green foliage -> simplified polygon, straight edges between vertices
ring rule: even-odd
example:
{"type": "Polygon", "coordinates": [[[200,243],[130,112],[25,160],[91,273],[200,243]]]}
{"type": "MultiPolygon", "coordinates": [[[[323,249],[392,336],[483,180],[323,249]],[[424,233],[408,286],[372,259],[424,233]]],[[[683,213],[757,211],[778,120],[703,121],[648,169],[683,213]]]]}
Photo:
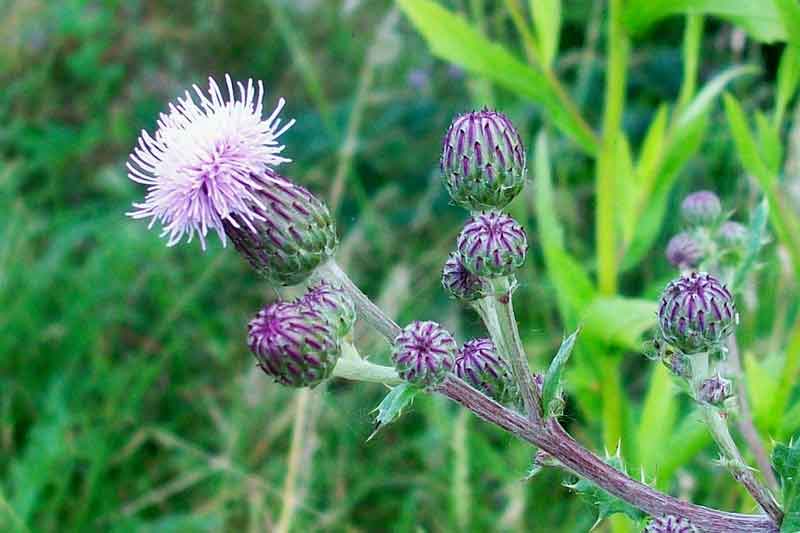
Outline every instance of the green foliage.
{"type": "Polygon", "coordinates": [[[378,432],[387,425],[393,422],[402,415],[404,409],[410,406],[417,394],[421,392],[420,389],[408,383],[403,383],[392,388],[390,391],[373,411],[377,413],[375,420],[375,427],[373,431],[367,439],[367,441],[372,440],[378,432]]]}
{"type": "Polygon", "coordinates": [[[563,340],[557,353],[551,362],[547,372],[545,375],[542,390],[542,405],[545,416],[558,416],[563,408],[563,400],[561,399],[562,389],[562,380],[566,364],[570,357],[578,335],[580,331],[578,330],[573,333],[563,340]]]}
{"type": "Polygon", "coordinates": [[[791,440],[788,445],[781,443],[776,443],[772,453],[771,462],[781,482],[783,504],[785,515],[781,528],[781,532],[790,533],[800,530],[800,443],[791,440]]]}

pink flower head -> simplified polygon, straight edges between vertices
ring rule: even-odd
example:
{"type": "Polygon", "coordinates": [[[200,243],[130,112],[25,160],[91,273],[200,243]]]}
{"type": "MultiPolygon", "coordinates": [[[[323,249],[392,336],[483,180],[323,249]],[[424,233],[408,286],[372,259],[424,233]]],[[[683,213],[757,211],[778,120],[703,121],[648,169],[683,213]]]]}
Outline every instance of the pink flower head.
{"type": "Polygon", "coordinates": [[[263,218],[254,208],[263,206],[256,192],[267,185],[269,178],[265,170],[290,160],[280,155],[284,148],[276,139],[295,123],[291,120],[282,125],[278,115],[286,102],[281,98],[272,113],[266,118],[262,117],[264,92],[262,81],[257,81],[257,90],[252,80],[234,83],[226,74],[227,95],[225,97],[214,79],[209,77],[208,95],[194,84],[194,95],[188,91],[174,103],[169,103],[169,113],[161,113],[154,136],[143,130],[127,164],[130,179],[148,186],[144,203],[134,203],[135,210],[127,214],[136,219],[150,219],[150,228],[158,221],[163,225],[161,236],[168,237],[167,246],[178,244],[186,234],[190,243],[196,232],[204,250],[209,229],[216,231],[225,246],[226,240],[223,221],[236,218],[248,225],[263,218]]]}

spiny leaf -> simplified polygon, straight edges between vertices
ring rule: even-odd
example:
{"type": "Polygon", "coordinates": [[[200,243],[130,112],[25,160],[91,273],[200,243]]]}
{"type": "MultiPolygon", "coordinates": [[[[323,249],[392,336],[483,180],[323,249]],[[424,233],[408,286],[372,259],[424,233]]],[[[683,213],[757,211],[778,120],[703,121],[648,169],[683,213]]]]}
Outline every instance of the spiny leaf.
{"type": "Polygon", "coordinates": [[[752,214],[749,226],[749,234],[750,238],[747,246],[747,250],[744,258],[737,270],[734,278],[733,287],[734,291],[741,288],[747,276],[755,266],[759,253],[765,242],[766,238],[766,229],[768,216],[769,205],[765,197],[759,204],[752,214]]]}
{"type": "Polygon", "coordinates": [[[375,422],[375,428],[366,441],[371,440],[377,433],[381,429],[399,417],[405,407],[410,405],[414,398],[421,390],[409,383],[403,383],[396,386],[388,393],[377,407],[372,411],[378,413],[375,422]]]}
{"type": "Polygon", "coordinates": [[[557,354],[553,359],[545,376],[542,391],[542,405],[546,416],[551,416],[557,412],[558,399],[562,387],[561,382],[565,366],[572,352],[576,340],[580,330],[576,330],[573,334],[566,338],[562,343],[557,354]]]}
{"type": "Polygon", "coordinates": [[[800,530],[800,441],[791,440],[788,445],[780,443],[776,444],[773,451],[771,461],[776,473],[781,481],[783,504],[785,515],[781,528],[781,533],[795,533],[800,530]]]}
{"type": "MultiPolygon", "coordinates": [[[[576,492],[585,500],[591,504],[596,506],[598,510],[598,516],[593,528],[597,526],[601,521],[610,516],[617,513],[621,513],[636,521],[642,521],[648,516],[638,509],[618,498],[609,494],[592,482],[585,479],[581,478],[571,484],[565,483],[566,487],[576,492]]],[[[607,456],[605,461],[616,469],[627,474],[624,463],[618,452],[612,456],[607,456]]]]}

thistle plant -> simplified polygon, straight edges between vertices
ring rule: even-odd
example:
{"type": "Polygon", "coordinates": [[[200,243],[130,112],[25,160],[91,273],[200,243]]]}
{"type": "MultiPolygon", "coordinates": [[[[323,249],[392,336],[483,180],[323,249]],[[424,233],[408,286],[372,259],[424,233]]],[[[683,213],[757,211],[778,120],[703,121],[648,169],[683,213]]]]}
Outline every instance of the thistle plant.
{"type": "MultiPolygon", "coordinates": [[[[456,117],[444,139],[441,161],[444,183],[454,202],[470,211],[469,216],[442,271],[442,286],[451,296],[478,312],[489,336],[466,341],[459,351],[456,337],[436,322],[414,320],[402,329],[362,292],[335,262],[337,236],[326,204],[301,186],[277,174],[274,167],[288,163],[276,139],[288,129],[277,118],[284,101],[264,119],[262,83],[235,84],[226,76],[227,97],[211,79],[208,95],[196,87],[161,117],[154,137],[144,132],[131,157],[130,178],[147,186],[147,197],[131,216],[161,223],[169,246],[197,235],[205,249],[208,230],[215,230],[224,245],[229,238],[254,269],[279,289],[284,285],[306,284],[306,293],[294,300],[267,303],[250,322],[246,341],[260,368],[280,385],[311,388],[336,377],[393,386],[378,410],[378,427],[389,424],[418,393],[439,394],[471,411],[480,418],[537,447],[533,467],[559,467],[580,478],[569,486],[599,506],[601,518],[616,511],[638,519],[648,532],[776,532],[783,519],[783,510],[744,460],[726,425],[733,388],[721,365],[738,321],[734,293],[714,274],[687,272],[665,288],[658,311],[658,350],[676,377],[686,383],[722,453],[722,462],[750,492],[766,514],[735,514],[687,503],[627,475],[620,451],[612,457],[599,458],[571,437],[558,420],[564,406],[563,372],[578,337],[577,332],[565,338],[548,368],[534,375],[519,333],[512,297],[518,284],[515,275],[526,259],[529,239],[523,226],[502,210],[521,190],[526,180],[525,151],[521,136],[506,116],[487,110],[456,117]],[[391,365],[377,364],[361,356],[351,333],[356,320],[380,332],[391,350],[391,365]]],[[[701,253],[716,253],[712,245],[723,218],[717,197],[704,191],[683,204],[683,214],[695,233],[673,246],[674,264],[690,269],[701,258],[685,244],[697,237],[701,253]]],[[[726,234],[725,243],[743,241],[726,234]]]]}

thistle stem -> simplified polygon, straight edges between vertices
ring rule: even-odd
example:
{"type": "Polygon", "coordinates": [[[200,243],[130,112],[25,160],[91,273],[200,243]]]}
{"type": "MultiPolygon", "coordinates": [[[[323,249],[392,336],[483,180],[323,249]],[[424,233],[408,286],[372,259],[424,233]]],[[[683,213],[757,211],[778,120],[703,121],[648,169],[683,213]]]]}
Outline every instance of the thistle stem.
{"type": "Polygon", "coordinates": [[[385,384],[391,386],[397,385],[403,382],[394,368],[372,363],[361,358],[357,353],[352,345],[346,342],[342,350],[355,352],[355,357],[343,355],[337,363],[333,371],[333,376],[347,380],[385,384]]]}
{"type": "Polygon", "coordinates": [[[401,328],[379,308],[363,293],[333,259],[331,259],[318,267],[314,274],[316,278],[328,281],[340,286],[348,295],[356,306],[358,317],[362,319],[387,339],[390,344],[401,333],[401,328]]]}
{"type": "Polygon", "coordinates": [[[516,282],[512,276],[491,279],[493,294],[481,300],[478,306],[481,308],[479,312],[495,344],[511,365],[512,372],[520,391],[525,411],[532,420],[537,421],[541,420],[541,403],[519,334],[513,308],[512,297],[516,282]]]}
{"type": "MultiPolygon", "coordinates": [[[[769,489],[759,482],[753,471],[745,462],[731,435],[723,412],[717,407],[703,403],[699,403],[701,414],[720,450],[725,465],[736,480],[743,485],[766,514],[779,525],[783,518],[783,513],[779,505],[769,489]]],[[[692,366],[693,384],[695,391],[699,390],[700,385],[709,375],[709,354],[704,352],[689,356],[692,366]]]]}

